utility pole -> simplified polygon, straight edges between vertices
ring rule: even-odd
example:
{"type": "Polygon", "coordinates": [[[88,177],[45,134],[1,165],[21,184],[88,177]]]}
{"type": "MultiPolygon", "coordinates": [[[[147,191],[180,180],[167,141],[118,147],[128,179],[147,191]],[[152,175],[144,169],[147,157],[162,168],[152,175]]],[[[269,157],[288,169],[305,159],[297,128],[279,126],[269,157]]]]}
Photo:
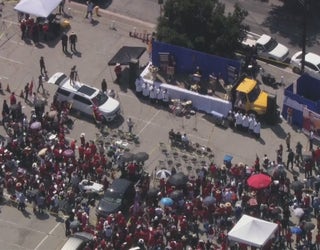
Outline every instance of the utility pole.
{"type": "Polygon", "coordinates": [[[298,0],[299,2],[303,7],[303,18],[302,43],[302,52],[301,67],[300,72],[303,73],[304,73],[305,63],[306,47],[307,31],[307,22],[309,7],[309,0],[298,0]]]}

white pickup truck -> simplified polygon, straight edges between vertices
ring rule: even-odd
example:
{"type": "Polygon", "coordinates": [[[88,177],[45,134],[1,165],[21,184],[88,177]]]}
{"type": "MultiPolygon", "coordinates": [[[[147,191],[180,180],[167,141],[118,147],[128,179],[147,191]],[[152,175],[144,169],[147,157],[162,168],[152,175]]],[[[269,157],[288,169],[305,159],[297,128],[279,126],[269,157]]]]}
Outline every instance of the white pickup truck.
{"type": "Polygon", "coordinates": [[[247,37],[241,43],[245,46],[256,47],[257,56],[260,58],[265,59],[278,61],[282,62],[286,60],[288,56],[289,52],[289,49],[285,46],[279,43],[273,38],[270,36],[265,34],[259,35],[251,32],[247,32],[247,37]]]}

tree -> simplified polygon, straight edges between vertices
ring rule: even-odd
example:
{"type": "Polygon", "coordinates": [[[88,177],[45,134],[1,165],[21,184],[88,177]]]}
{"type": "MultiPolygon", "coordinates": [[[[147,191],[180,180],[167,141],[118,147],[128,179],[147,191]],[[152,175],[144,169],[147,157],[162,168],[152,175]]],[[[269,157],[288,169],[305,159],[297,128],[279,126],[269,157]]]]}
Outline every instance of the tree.
{"type": "Polygon", "coordinates": [[[245,36],[245,31],[249,28],[243,22],[248,12],[236,5],[233,13],[225,14],[225,6],[217,0],[167,0],[164,5],[163,15],[159,17],[157,28],[157,39],[160,41],[212,54],[229,57],[233,56],[235,51],[245,36]]]}

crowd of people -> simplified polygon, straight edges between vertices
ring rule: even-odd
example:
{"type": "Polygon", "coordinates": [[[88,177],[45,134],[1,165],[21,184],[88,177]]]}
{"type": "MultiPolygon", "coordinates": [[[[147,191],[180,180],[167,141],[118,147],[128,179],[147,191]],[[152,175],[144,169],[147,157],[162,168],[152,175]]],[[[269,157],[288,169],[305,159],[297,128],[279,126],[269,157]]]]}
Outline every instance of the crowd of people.
{"type": "MultiPolygon", "coordinates": [[[[296,145],[296,157],[291,155],[287,164],[283,162],[283,145],[277,151],[276,161],[271,161],[265,156],[261,165],[259,156],[253,164],[233,164],[229,161],[220,166],[212,162],[205,162],[195,176],[186,176],[186,181],[182,184],[174,184],[162,177],[158,182],[151,182],[151,178],[145,178],[137,188],[134,202],[127,215],[124,210],[99,219],[93,226],[89,219],[93,209],[93,198],[79,189],[79,183],[84,179],[100,183],[106,188],[115,177],[114,169],[119,170],[122,176],[132,176],[140,171],[142,164],[133,161],[125,162],[121,161],[124,149],[113,143],[107,146],[103,143],[87,140],[84,133],[77,139],[70,141],[66,140],[66,132],[73,127],[68,117],[69,109],[67,104],[54,101],[48,111],[36,106],[30,117],[23,113],[21,105],[13,93],[8,103],[4,99],[2,114],[4,123],[9,136],[7,140],[2,142],[0,147],[2,167],[0,173],[2,182],[11,199],[18,204],[17,208],[24,211],[27,201],[31,202],[35,215],[39,216],[49,210],[56,212],[62,211],[68,215],[66,222],[66,237],[79,230],[94,234],[94,241],[88,244],[87,249],[128,249],[137,246],[141,249],[228,249],[247,249],[248,245],[228,241],[227,233],[237,222],[243,213],[278,223],[278,230],[274,238],[267,243],[267,249],[280,249],[291,248],[295,239],[296,248],[304,247],[320,247],[320,233],[314,238],[310,229],[306,228],[308,218],[314,216],[319,223],[315,226],[320,230],[320,199],[319,194],[320,178],[315,178],[309,172],[299,186],[292,185],[299,182],[297,175],[292,182],[287,176],[287,169],[291,164],[292,156],[295,165],[314,168],[315,158],[306,163],[302,157],[302,143],[296,145]],[[247,183],[248,178],[257,173],[264,173],[271,176],[272,182],[265,188],[253,188],[247,183]],[[297,208],[303,209],[296,226],[300,229],[299,233],[292,233],[290,222],[297,208]],[[162,203],[162,198],[170,198],[173,202],[169,204],[162,203]],[[73,221],[79,221],[79,226],[73,227],[73,221]]],[[[191,143],[186,134],[171,130],[168,135],[171,142],[178,143],[185,147],[191,143]]],[[[287,134],[286,142],[288,153],[292,152],[290,140],[291,135],[287,134]]],[[[250,131],[250,124],[248,128],[242,125],[236,128],[250,131]]],[[[173,176],[177,171],[173,167],[170,172],[173,176]]]]}

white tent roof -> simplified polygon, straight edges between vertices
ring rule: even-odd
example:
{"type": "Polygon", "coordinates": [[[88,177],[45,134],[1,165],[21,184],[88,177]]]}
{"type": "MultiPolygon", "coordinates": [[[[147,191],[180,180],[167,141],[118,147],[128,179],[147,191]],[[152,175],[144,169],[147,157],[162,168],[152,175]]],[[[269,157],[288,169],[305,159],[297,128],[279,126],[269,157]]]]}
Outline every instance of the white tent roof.
{"type": "Polygon", "coordinates": [[[52,12],[59,4],[62,0],[21,0],[15,7],[14,9],[18,11],[32,15],[39,17],[48,17],[52,12]]]}
{"type": "Polygon", "coordinates": [[[244,243],[251,246],[259,247],[263,247],[267,241],[271,238],[273,234],[276,230],[278,226],[277,224],[273,223],[246,215],[243,215],[234,227],[229,231],[228,236],[229,240],[235,241],[240,243],[244,243]]]}

